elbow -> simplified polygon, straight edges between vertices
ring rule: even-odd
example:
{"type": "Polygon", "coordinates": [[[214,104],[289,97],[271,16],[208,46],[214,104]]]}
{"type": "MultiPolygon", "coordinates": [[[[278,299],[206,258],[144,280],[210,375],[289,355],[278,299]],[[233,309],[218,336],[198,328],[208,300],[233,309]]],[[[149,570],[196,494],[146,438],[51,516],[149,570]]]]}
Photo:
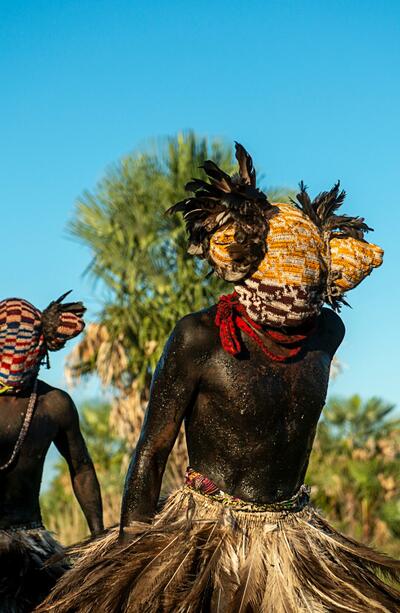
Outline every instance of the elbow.
{"type": "Polygon", "coordinates": [[[138,462],[138,467],[141,472],[147,470],[161,476],[168,456],[161,450],[153,449],[145,451],[139,455],[138,462]]]}
{"type": "Polygon", "coordinates": [[[136,450],[132,458],[130,469],[131,476],[135,475],[135,478],[146,475],[152,475],[157,478],[161,477],[169,454],[163,449],[159,449],[151,445],[147,445],[136,450]]]}
{"type": "Polygon", "coordinates": [[[92,475],[96,476],[95,469],[93,463],[91,459],[87,459],[72,466],[70,466],[70,470],[71,478],[74,480],[82,476],[92,475]]]}

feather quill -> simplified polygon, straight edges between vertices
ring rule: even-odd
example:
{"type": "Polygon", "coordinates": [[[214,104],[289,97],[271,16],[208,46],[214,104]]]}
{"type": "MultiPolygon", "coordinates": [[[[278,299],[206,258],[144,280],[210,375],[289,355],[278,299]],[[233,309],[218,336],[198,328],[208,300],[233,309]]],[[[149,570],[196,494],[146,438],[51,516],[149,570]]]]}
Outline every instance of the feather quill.
{"type": "Polygon", "coordinates": [[[208,182],[200,179],[193,179],[186,184],[186,190],[192,192],[193,196],[177,203],[167,210],[168,214],[183,213],[189,239],[188,252],[203,258],[208,258],[212,266],[214,264],[209,257],[209,248],[210,238],[215,231],[228,223],[234,223],[238,231],[242,230],[243,235],[249,247],[247,251],[242,251],[242,257],[233,262],[233,270],[228,272],[216,268],[217,273],[227,280],[239,280],[254,271],[265,254],[269,219],[276,209],[269,203],[265,194],[256,187],[256,174],[251,157],[242,145],[235,143],[238,164],[238,174],[231,176],[222,170],[212,160],[206,160],[202,166],[208,178],[208,182]]]}

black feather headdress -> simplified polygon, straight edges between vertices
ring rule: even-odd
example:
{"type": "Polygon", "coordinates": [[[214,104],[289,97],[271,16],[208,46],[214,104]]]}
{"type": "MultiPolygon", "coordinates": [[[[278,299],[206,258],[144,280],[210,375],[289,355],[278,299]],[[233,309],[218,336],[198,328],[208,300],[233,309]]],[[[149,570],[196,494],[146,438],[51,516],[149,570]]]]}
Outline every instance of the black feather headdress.
{"type": "MultiPolygon", "coordinates": [[[[373,230],[365,223],[364,218],[344,215],[337,215],[336,211],[341,207],[347,193],[343,190],[339,191],[340,187],[340,180],[335,184],[331,190],[322,192],[312,201],[307,193],[307,189],[302,180],[299,185],[300,190],[295,199],[290,201],[310,218],[324,235],[327,245],[331,237],[344,238],[351,237],[360,241],[364,241],[364,233],[373,230]]],[[[343,290],[335,284],[336,277],[342,276],[339,271],[334,272],[329,264],[327,284],[327,289],[326,300],[334,309],[339,311],[342,304],[350,306],[343,295],[343,290]]]]}
{"type": "Polygon", "coordinates": [[[78,335],[84,328],[83,316],[86,310],[82,302],[73,302],[63,303],[62,301],[70,294],[72,289],[61,296],[56,300],[51,302],[47,308],[43,311],[41,316],[42,328],[46,343],[47,350],[56,351],[64,347],[67,341],[78,335]]]}
{"type": "Polygon", "coordinates": [[[364,233],[373,230],[364,222],[364,218],[344,215],[336,215],[336,211],[341,207],[347,193],[343,190],[339,191],[340,187],[340,180],[335,184],[331,190],[322,192],[312,201],[307,193],[307,189],[302,180],[299,185],[300,190],[296,197],[296,200],[290,200],[294,205],[305,213],[315,224],[322,232],[333,233],[337,236],[346,237],[352,237],[358,240],[363,240],[364,233]]]}
{"type": "Polygon", "coordinates": [[[231,270],[216,271],[228,281],[238,281],[256,270],[266,251],[266,238],[268,231],[268,221],[275,208],[269,202],[266,195],[256,187],[256,174],[251,157],[241,144],[235,143],[239,172],[231,176],[220,169],[214,162],[207,160],[202,166],[209,180],[193,179],[186,184],[185,189],[195,195],[179,202],[170,208],[167,213],[183,213],[189,237],[188,253],[204,258],[209,258],[209,245],[211,236],[219,229],[232,222],[235,226],[234,242],[228,247],[232,261],[231,270]]]}

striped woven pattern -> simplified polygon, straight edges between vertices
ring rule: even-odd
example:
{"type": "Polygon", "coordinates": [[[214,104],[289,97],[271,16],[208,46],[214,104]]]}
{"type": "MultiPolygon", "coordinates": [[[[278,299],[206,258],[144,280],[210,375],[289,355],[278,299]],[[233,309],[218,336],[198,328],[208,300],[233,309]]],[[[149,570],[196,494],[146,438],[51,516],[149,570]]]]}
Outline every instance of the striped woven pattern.
{"type": "Polygon", "coordinates": [[[4,386],[19,387],[27,380],[37,373],[41,360],[45,353],[45,343],[41,328],[41,312],[25,300],[17,298],[11,298],[0,302],[0,383],[4,386]]]}
{"type": "Polygon", "coordinates": [[[357,286],[362,280],[372,272],[373,268],[379,267],[382,263],[384,251],[379,247],[373,244],[363,241],[357,240],[351,237],[344,238],[338,237],[334,237],[329,241],[330,249],[331,271],[334,278],[334,283],[340,293],[350,290],[357,286]]]}
{"type": "Polygon", "coordinates": [[[66,342],[79,334],[84,329],[84,323],[82,317],[85,309],[82,303],[73,303],[63,304],[59,301],[52,302],[43,313],[26,300],[18,298],[10,298],[0,302],[0,393],[23,387],[25,383],[38,373],[40,365],[48,350],[56,351],[62,348],[66,342]]]}
{"type": "Polygon", "coordinates": [[[243,146],[235,142],[238,173],[230,176],[211,160],[206,160],[202,166],[208,181],[193,179],[186,184],[185,190],[194,194],[169,208],[168,213],[182,213],[189,236],[189,253],[208,260],[217,275],[226,281],[233,283],[240,300],[253,320],[260,324],[275,327],[300,326],[319,313],[325,301],[335,310],[340,310],[342,304],[348,304],[343,294],[357,285],[376,267],[382,263],[382,250],[365,242],[364,234],[372,230],[362,217],[339,214],[346,195],[338,180],[330,190],[320,192],[312,201],[302,180],[299,185],[299,191],[290,204],[272,203],[258,187],[252,158],[243,146]]]}
{"type": "MultiPolygon", "coordinates": [[[[311,219],[301,210],[291,205],[282,203],[273,203],[280,213],[270,217],[268,234],[266,239],[267,251],[255,272],[235,287],[240,300],[251,318],[260,323],[280,327],[291,327],[300,325],[319,313],[328,295],[339,296],[360,283],[373,269],[382,263],[383,251],[378,247],[365,241],[333,234],[329,241],[311,219]]],[[[217,270],[229,269],[232,265],[232,256],[236,230],[235,224],[232,223],[215,232],[210,240],[210,259],[217,270]]]]}
{"type": "Polygon", "coordinates": [[[323,297],[320,286],[308,286],[285,285],[277,283],[266,283],[262,280],[250,278],[241,285],[234,286],[240,302],[245,308],[248,314],[255,322],[276,327],[297,327],[318,315],[323,305],[323,297]]]}
{"type": "MultiPolygon", "coordinates": [[[[327,247],[322,235],[318,228],[303,212],[291,205],[278,203],[273,205],[279,210],[279,214],[270,217],[267,239],[267,252],[253,276],[234,286],[239,298],[252,320],[278,327],[287,326],[297,326],[319,313],[324,301],[323,289],[326,283],[327,271],[327,247]]],[[[229,267],[231,258],[229,246],[234,242],[235,229],[233,224],[215,233],[210,240],[210,255],[219,267],[229,267]]]]}
{"type": "Polygon", "coordinates": [[[84,329],[84,321],[73,312],[63,312],[60,314],[59,323],[56,335],[52,338],[47,340],[48,349],[52,351],[56,351],[64,347],[67,341],[76,336],[84,329]]]}
{"type": "MultiPolygon", "coordinates": [[[[288,204],[273,204],[280,212],[270,218],[267,240],[267,252],[256,272],[252,275],[252,279],[261,280],[265,283],[283,287],[287,285],[301,287],[316,286],[320,285],[324,277],[323,270],[325,266],[326,250],[323,238],[317,227],[303,212],[288,204]]],[[[230,266],[232,259],[230,247],[234,241],[234,237],[236,229],[234,224],[230,224],[215,233],[210,240],[210,255],[213,262],[221,268],[230,266]]]]}

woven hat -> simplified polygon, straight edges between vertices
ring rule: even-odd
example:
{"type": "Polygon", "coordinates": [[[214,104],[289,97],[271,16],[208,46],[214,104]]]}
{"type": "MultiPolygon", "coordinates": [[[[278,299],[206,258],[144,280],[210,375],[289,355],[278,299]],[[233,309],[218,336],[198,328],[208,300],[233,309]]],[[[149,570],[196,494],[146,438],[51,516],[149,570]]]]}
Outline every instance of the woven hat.
{"type": "Polygon", "coordinates": [[[20,389],[33,377],[37,375],[41,364],[48,351],[56,351],[62,348],[66,342],[79,334],[84,329],[84,323],[82,318],[85,308],[81,302],[61,304],[68,292],[52,303],[42,312],[26,300],[19,298],[10,298],[0,301],[0,393],[20,389]]]}
{"type": "Polygon", "coordinates": [[[186,190],[194,192],[194,196],[176,204],[168,212],[183,212],[189,236],[189,253],[206,258],[219,276],[233,283],[241,301],[252,319],[278,327],[298,326],[319,313],[325,301],[337,310],[345,301],[344,293],[357,285],[376,267],[382,264],[383,250],[364,241],[364,232],[371,230],[362,218],[336,214],[346,195],[340,188],[339,182],[329,191],[320,193],[312,202],[302,182],[296,200],[290,204],[270,203],[265,195],[256,186],[256,176],[251,157],[241,145],[236,144],[236,156],[239,167],[239,173],[231,177],[208,160],[203,166],[210,183],[194,179],[186,185],[186,190]]]}

